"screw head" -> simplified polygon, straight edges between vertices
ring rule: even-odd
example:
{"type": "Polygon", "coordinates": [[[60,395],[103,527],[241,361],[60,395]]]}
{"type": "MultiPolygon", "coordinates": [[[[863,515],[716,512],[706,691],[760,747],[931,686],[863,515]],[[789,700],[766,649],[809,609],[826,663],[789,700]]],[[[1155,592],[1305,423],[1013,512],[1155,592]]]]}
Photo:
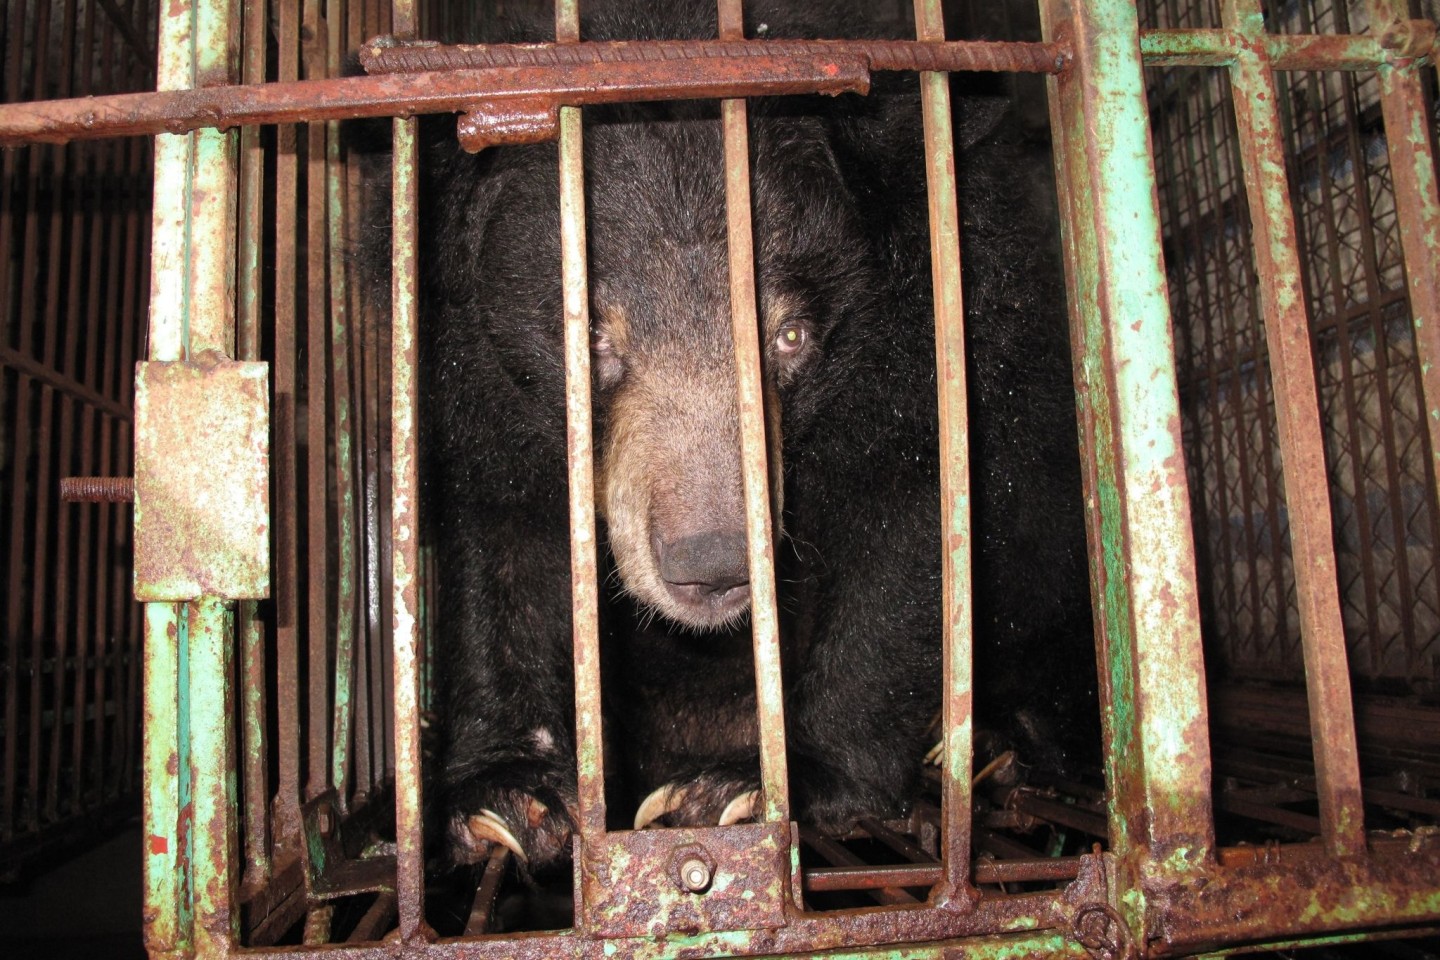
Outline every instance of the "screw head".
{"type": "Polygon", "coordinates": [[[693,893],[700,893],[708,888],[712,879],[711,869],[705,862],[698,857],[691,856],[683,860],[679,867],[679,877],[682,887],[693,893]]]}

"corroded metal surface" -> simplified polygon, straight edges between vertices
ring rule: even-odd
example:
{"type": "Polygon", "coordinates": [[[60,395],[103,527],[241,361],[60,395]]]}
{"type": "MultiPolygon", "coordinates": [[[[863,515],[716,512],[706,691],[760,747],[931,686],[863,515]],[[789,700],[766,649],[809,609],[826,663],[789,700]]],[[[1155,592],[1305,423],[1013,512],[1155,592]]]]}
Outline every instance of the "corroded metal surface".
{"type": "MultiPolygon", "coordinates": [[[[1057,162],[1086,482],[1106,747],[1110,837],[1122,868],[1121,880],[1137,894],[1140,872],[1187,873],[1207,862],[1214,842],[1210,798],[1209,744],[1187,486],[1181,452],[1172,340],[1163,271],[1134,7],[1118,2],[1075,4],[1054,0],[1042,6],[1048,36],[1074,33],[1076,68],[1052,83],[1051,110],[1057,162]]],[[[1127,921],[1138,923],[1144,911],[1140,895],[1126,903],[1127,921]]]]}
{"type": "Polygon", "coordinates": [[[579,105],[647,99],[692,99],[808,93],[866,92],[870,77],[860,57],[809,55],[790,57],[752,57],[738,62],[723,59],[580,65],[561,73],[542,67],[502,67],[480,70],[295,81],[249,86],[227,86],[0,106],[0,147],[27,142],[60,143],[96,137],[171,133],[259,124],[466,111],[480,101],[548,99],[560,104],[579,105]]]}
{"type": "Polygon", "coordinates": [[[209,596],[233,599],[266,597],[269,591],[268,364],[226,361],[213,354],[194,362],[143,363],[137,373],[135,480],[135,597],[148,601],[177,601],[209,596]],[[196,427],[203,426],[208,444],[205,457],[188,457],[181,452],[196,427]]]}
{"type": "MultiPolygon", "coordinates": [[[[929,71],[921,76],[938,388],[942,599],[944,779],[942,783],[942,841],[947,880],[939,893],[942,902],[969,906],[976,895],[970,880],[973,741],[972,690],[973,629],[968,415],[960,234],[948,76],[929,71]]],[[[922,41],[944,40],[943,14],[939,0],[916,0],[917,37],[922,41]]]]}
{"type": "Polygon", "coordinates": [[[723,30],[719,40],[596,41],[579,44],[527,44],[445,45],[428,42],[402,43],[390,37],[376,37],[359,50],[361,64],[371,74],[398,73],[519,66],[543,66],[569,69],[579,64],[629,63],[714,58],[735,60],[768,56],[809,56],[861,58],[870,71],[968,71],[1054,73],[1062,69],[1068,52],[1062,44],[978,41],[945,42],[930,36],[919,41],[881,40],[743,40],[738,30],[730,34],[723,30]]]}
{"type": "MultiPolygon", "coordinates": [[[[558,179],[560,206],[566,395],[567,459],[570,522],[571,608],[575,704],[578,822],[580,855],[575,862],[575,892],[584,888],[580,870],[589,845],[602,842],[606,821],[597,573],[597,539],[593,467],[595,452],[591,415],[590,334],[582,116],[574,106],[561,109],[558,179]]],[[[579,12],[576,0],[558,0],[555,9],[556,36],[561,43],[578,40],[579,12]]]]}
{"type": "Polygon", "coordinates": [[[394,121],[393,201],[392,362],[391,450],[393,459],[391,540],[393,547],[393,717],[395,755],[397,868],[396,893],[402,941],[423,940],[430,934],[424,920],[424,859],[422,827],[418,665],[420,638],[419,605],[419,490],[416,418],[418,401],[417,282],[417,250],[416,219],[418,200],[417,121],[398,119],[394,121]]]}
{"type": "MultiPolygon", "coordinates": [[[[1266,64],[1253,50],[1257,44],[1240,47],[1231,76],[1247,198],[1250,205],[1260,297],[1271,364],[1270,369],[1287,502],[1315,752],[1321,818],[1327,846],[1336,856],[1352,856],[1364,851],[1363,816],[1354,721],[1339,596],[1325,458],[1307,312],[1302,289],[1293,212],[1290,205],[1276,83],[1266,64]]],[[[1265,30],[1258,0],[1223,0],[1221,7],[1226,27],[1255,39],[1265,30]]]]}
{"type": "Polygon", "coordinates": [[[1147,66],[1195,66],[1220,67],[1234,64],[1238,51],[1255,44],[1275,70],[1371,70],[1400,56],[1433,58],[1436,54],[1433,25],[1426,31],[1427,21],[1403,21],[1416,26],[1393,34],[1393,47],[1385,45],[1384,38],[1373,35],[1266,33],[1263,37],[1252,37],[1233,29],[1152,30],[1141,33],[1141,49],[1147,66]]]}
{"type": "Polygon", "coordinates": [[[589,936],[611,938],[648,937],[660,939],[712,931],[735,931],[784,926],[790,828],[783,822],[706,829],[649,830],[611,833],[582,847],[581,892],[585,913],[584,928],[589,936]],[[689,859],[704,864],[710,877],[697,883],[701,891],[690,890],[682,869],[689,859]]]}
{"type": "Polygon", "coordinates": [[[125,503],[132,502],[134,498],[134,479],[127,477],[64,477],[60,483],[60,496],[63,501],[72,502],[94,502],[125,503]]]}
{"type": "MultiPolygon", "coordinates": [[[[772,479],[778,484],[780,452],[778,396],[765,397],[756,295],[756,272],[751,215],[750,156],[746,101],[733,99],[722,102],[727,223],[729,296],[736,371],[751,608],[750,615],[755,672],[763,821],[781,825],[790,819],[779,626],[775,583],[774,530],[770,500],[772,479]]],[[[719,28],[722,39],[735,39],[744,33],[739,0],[719,0],[719,28]]],[[[788,830],[777,835],[782,848],[787,847],[788,830]]]]}

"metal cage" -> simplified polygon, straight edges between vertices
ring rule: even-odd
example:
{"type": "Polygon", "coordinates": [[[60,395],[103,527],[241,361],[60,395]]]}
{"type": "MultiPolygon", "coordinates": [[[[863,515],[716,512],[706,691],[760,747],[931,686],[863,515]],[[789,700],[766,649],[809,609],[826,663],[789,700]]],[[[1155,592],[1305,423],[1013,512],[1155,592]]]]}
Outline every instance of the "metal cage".
{"type": "MultiPolygon", "coordinates": [[[[134,481],[90,490],[91,499],[134,499],[135,597],[144,604],[143,779],[147,946],[153,956],[292,955],[756,956],[815,952],[1129,957],[1390,937],[1440,928],[1440,711],[1435,704],[1440,383],[1440,214],[1433,126],[1437,25],[1403,0],[1262,5],[1258,0],[1039,0],[1039,41],[946,42],[939,0],[915,0],[913,43],[746,41],[735,0],[720,0],[721,37],[645,62],[608,62],[603,45],[580,43],[575,0],[556,3],[556,41],[568,54],[398,47],[421,64],[345,77],[344,56],[375,35],[449,38],[504,6],[217,0],[126,6],[58,3],[66,24],[111,31],[140,53],[155,16],[155,86],[102,58],[115,86],[21,84],[22,59],[7,58],[0,268],[9,482],[12,599],[32,569],[65,590],[107,528],[124,541],[123,509],[107,505],[57,514],[80,530],[47,540],[48,490],[63,472],[121,472],[132,414],[120,380],[82,379],[57,330],[104,332],[106,371],[129,364],[148,267],[149,325],[134,387],[134,481]],[[745,97],[863,88],[872,70],[921,72],[934,263],[944,531],[945,701],[939,804],[902,823],[862,822],[859,839],[886,854],[866,862],[850,838],[819,837],[790,823],[750,239],[745,97]],[[471,146],[560,138],[580,822],[569,929],[485,933],[505,863],[498,852],[480,881],[465,936],[437,937],[427,906],[420,773],[429,684],[425,550],[416,520],[416,112],[459,112],[471,146]],[[741,401],[763,784],[760,823],[716,829],[606,831],[601,748],[580,109],[600,99],[722,98],[733,314],[741,401]],[[961,253],[946,70],[1041,75],[1047,87],[1084,471],[1104,740],[1103,784],[1057,783],[987,799],[972,783],[970,568],[961,253]],[[379,318],[354,281],[346,255],[368,187],[340,132],[344,119],[393,116],[393,313],[379,318]],[[41,220],[24,171],[48,165],[76,200],[70,237],[98,222],[86,264],[122,285],[120,320],[73,292],[61,298],[58,233],[44,275],[27,225],[41,220]],[[149,224],[65,172],[143,169],[153,148],[155,181],[149,224]],[[1016,845],[990,828],[1028,817],[1094,840],[1078,852],[1016,845]],[[699,845],[730,882],[697,896],[671,876],[674,851],[699,845]],[[79,449],[64,462],[29,455],[36,404],[79,449]],[[840,889],[875,905],[816,910],[815,895],[840,889]],[[69,319],[34,326],[34,303],[69,319]],[[46,559],[74,539],[78,560],[46,559]]],[[[84,766],[35,745],[69,735],[124,750],[136,743],[101,705],[122,680],[85,680],[84,651],[95,635],[134,654],[114,576],[76,605],[107,610],[111,633],[88,633],[37,599],[7,609],[4,842],[55,816],[60,771],[84,766]]],[[[6,44],[18,50],[32,5],[14,0],[6,44]]],[[[121,655],[93,676],[127,677],[121,655]]]]}

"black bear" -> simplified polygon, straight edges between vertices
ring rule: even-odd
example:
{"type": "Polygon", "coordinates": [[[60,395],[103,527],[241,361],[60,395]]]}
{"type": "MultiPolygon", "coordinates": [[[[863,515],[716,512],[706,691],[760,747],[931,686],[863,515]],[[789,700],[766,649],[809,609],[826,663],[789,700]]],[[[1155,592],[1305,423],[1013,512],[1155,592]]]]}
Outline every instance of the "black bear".
{"type": "MultiPolygon", "coordinates": [[[[778,407],[783,466],[782,540],[777,544],[789,767],[796,817],[826,829],[903,810],[915,794],[941,683],[936,381],[926,203],[917,89],[913,76],[879,75],[872,96],[751,101],[753,218],[767,396],[778,407]]],[[[617,823],[708,824],[744,818],[758,781],[744,524],[728,295],[723,163],[717,104],[684,102],[586,109],[585,146],[598,510],[606,535],[602,638],[608,770],[617,823]]],[[[423,155],[421,339],[425,513],[438,553],[438,681],[443,734],[435,789],[456,860],[471,861],[503,842],[538,870],[568,857],[575,789],[557,162],[554,144],[463,154],[450,136],[435,136],[423,155]]],[[[956,110],[965,251],[977,590],[977,710],[986,726],[1059,756],[1064,732],[1044,723],[1068,689],[1083,689],[1089,622],[1073,400],[1056,258],[1025,199],[1017,149],[982,141],[998,113],[989,100],[961,99],[956,110]]],[[[648,4],[587,4],[586,39],[715,37],[714,0],[682,0],[659,12],[648,4]]],[[[855,35],[857,20],[835,4],[748,3],[748,36],[855,35]]],[[[545,28],[506,39],[545,40],[545,28]]]]}

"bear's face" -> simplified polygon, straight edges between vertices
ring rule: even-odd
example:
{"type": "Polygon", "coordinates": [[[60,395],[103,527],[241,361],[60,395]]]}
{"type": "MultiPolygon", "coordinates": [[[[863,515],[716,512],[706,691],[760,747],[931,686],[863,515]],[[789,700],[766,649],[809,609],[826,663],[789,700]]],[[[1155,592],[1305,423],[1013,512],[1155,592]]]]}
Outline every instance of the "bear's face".
{"type": "MultiPolygon", "coordinates": [[[[597,436],[597,491],[621,585],[639,601],[672,620],[700,630],[719,627],[742,617],[748,607],[749,591],[735,370],[731,330],[723,157],[717,120],[601,124],[587,130],[587,180],[592,308],[592,358],[597,436]]],[[[822,139],[791,123],[783,137],[757,131],[753,177],[754,232],[770,465],[777,522],[781,507],[781,430],[804,430],[796,414],[817,404],[802,402],[846,313],[861,298],[841,288],[863,281],[857,251],[846,198],[822,139]]]]}

